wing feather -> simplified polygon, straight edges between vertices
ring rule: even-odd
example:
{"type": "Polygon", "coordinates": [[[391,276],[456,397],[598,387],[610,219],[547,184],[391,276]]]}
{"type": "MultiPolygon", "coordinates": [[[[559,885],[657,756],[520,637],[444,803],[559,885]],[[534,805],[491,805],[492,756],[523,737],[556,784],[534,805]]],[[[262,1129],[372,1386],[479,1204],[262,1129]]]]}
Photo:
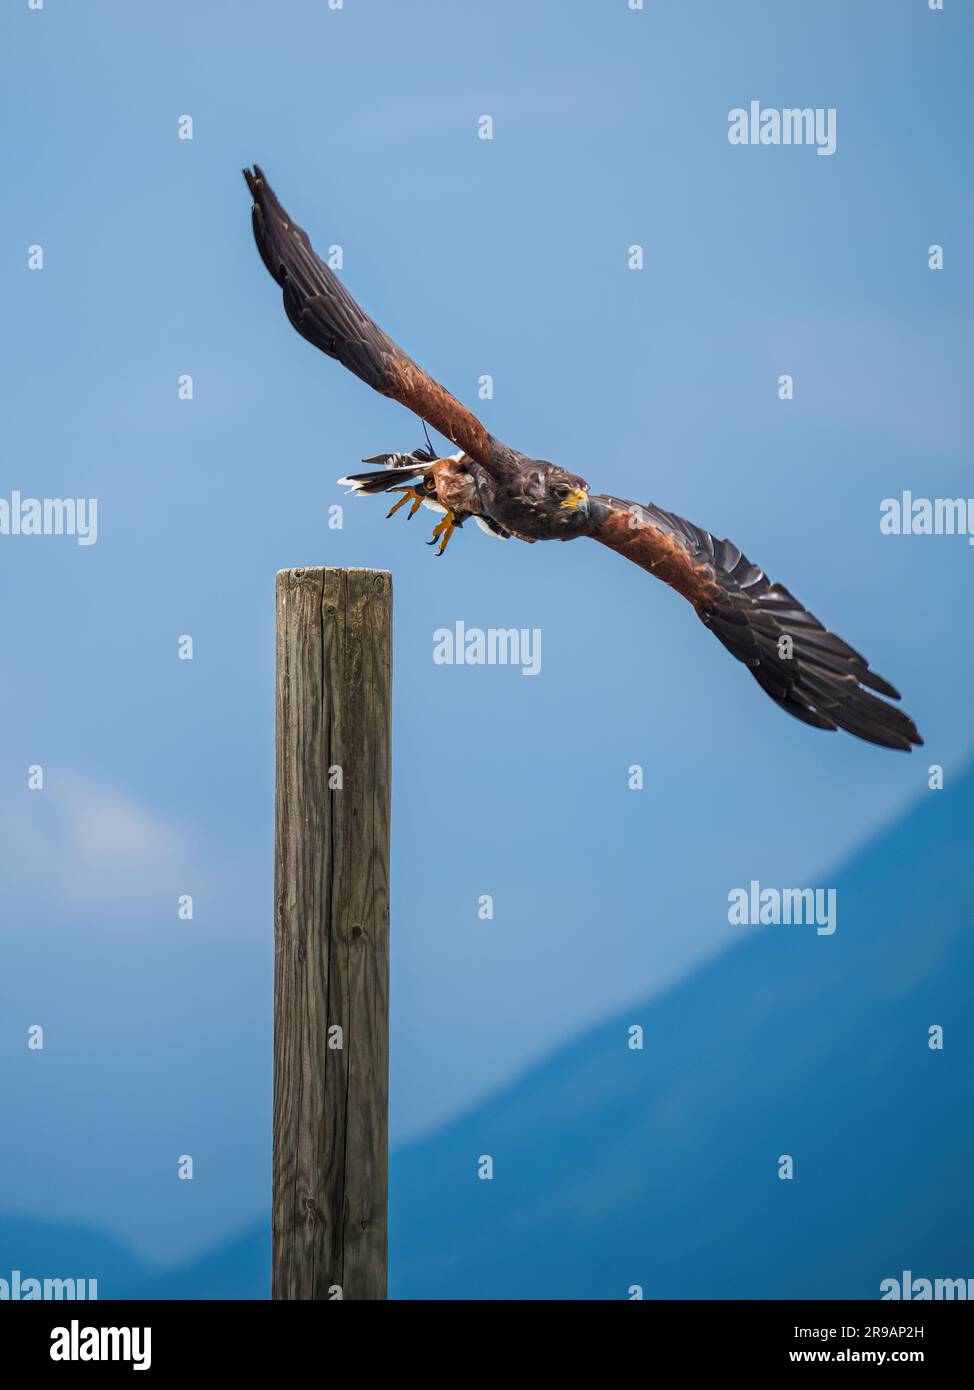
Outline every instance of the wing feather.
{"type": "Polygon", "coordinates": [[[491,466],[492,438],[478,419],[396,345],[359,306],[329,266],[315,252],[305,231],[290,219],[258,166],[243,171],[253,202],[252,216],[255,241],[265,266],[282,289],[285,312],[293,327],[309,342],[339,362],[375,390],[402,403],[487,468],[491,466]]]}
{"type": "Polygon", "coordinates": [[[840,728],[868,742],[908,751],[923,742],[913,721],[901,710],[876,696],[899,700],[897,689],[873,671],[860,653],[829,630],[782,585],[773,583],[735,545],[651,504],[645,506],[610,497],[590,498],[593,537],[671,585],[692,603],[702,621],[734,656],[746,666],[760,686],[785,712],[814,727],[832,730],[840,728]]]}

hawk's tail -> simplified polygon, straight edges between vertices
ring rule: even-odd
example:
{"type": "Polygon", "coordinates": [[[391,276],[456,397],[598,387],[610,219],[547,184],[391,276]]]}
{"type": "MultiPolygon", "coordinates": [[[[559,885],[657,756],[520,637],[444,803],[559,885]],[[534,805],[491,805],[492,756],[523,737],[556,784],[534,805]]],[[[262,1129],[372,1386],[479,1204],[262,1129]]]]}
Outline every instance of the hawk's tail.
{"type": "Polygon", "coordinates": [[[434,459],[433,452],[419,449],[407,454],[399,453],[384,454],[361,460],[367,463],[382,463],[382,468],[352,475],[338,479],[338,484],[350,487],[356,495],[377,495],[415,480],[423,476],[434,459]]]}

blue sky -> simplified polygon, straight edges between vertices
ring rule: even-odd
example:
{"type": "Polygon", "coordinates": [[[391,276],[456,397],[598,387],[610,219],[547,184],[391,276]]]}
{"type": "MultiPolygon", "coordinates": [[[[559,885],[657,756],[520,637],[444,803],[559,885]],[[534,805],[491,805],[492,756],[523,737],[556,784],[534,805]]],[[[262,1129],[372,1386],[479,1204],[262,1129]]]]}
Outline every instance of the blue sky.
{"type": "Polygon", "coordinates": [[[388,567],[396,588],[392,1129],[397,1143],[430,1129],[593,1022],[673,981],[730,938],[725,895],[740,882],[810,883],[926,791],[930,763],[956,771],[970,753],[969,547],[962,538],[880,536],[879,501],[906,488],[931,497],[969,494],[970,213],[964,92],[974,20],[959,3],[933,14],[922,0],[770,7],[757,3],[561,3],[307,2],[25,5],[0,15],[6,213],[0,233],[4,430],[2,494],[98,497],[99,542],[0,536],[0,581],[9,669],[1,694],[0,819],[7,861],[0,947],[0,1070],[21,1141],[0,1156],[0,1183],[19,1207],[107,1224],[152,1257],[177,1259],[263,1207],[269,1178],[274,571],[297,564],[388,567]],[[364,387],[293,334],[252,243],[241,166],[256,159],[318,245],[342,244],[345,282],[385,329],[512,445],[583,473],[596,488],[669,507],[734,540],[898,685],[928,744],[909,759],[807,729],[779,713],[673,593],[596,545],[503,546],[467,528],[439,561],[424,547],[426,516],[383,522],[383,505],[349,500],[340,532],[326,526],[338,478],[362,456],[421,443],[418,421],[364,387]],[[837,153],[728,145],[727,111],[749,103],[837,108],[837,153]],[[431,660],[435,628],[468,625],[541,628],[543,671],[533,680],[505,668],[444,668],[431,660]],[[173,1177],[182,1152],[197,1157],[193,1191],[173,1177]],[[45,1024],[45,1053],[26,1053],[26,1027],[45,1024]],[[175,900],[194,893],[195,921],[177,921],[175,900]],[[45,791],[26,791],[30,763],[45,766],[45,791]],[[44,245],[44,272],[26,270],[27,246],[44,245]],[[179,634],[193,634],[194,662],[176,660],[179,634]],[[645,791],[627,790],[630,764],[646,767],[645,791]],[[779,374],[795,376],[795,400],[777,399],[779,374]],[[945,270],[926,268],[932,242],[945,246],[945,270]],[[631,244],[645,246],[645,270],[626,268],[631,244]],[[179,374],[193,374],[194,400],[177,399],[179,374]],[[494,400],[476,400],[481,374],[493,375],[494,400]],[[476,138],[480,115],[493,115],[494,141],[476,138]],[[478,921],[482,893],[495,897],[494,921],[478,921]],[[180,115],[193,115],[194,140],[176,139],[180,115]]]}

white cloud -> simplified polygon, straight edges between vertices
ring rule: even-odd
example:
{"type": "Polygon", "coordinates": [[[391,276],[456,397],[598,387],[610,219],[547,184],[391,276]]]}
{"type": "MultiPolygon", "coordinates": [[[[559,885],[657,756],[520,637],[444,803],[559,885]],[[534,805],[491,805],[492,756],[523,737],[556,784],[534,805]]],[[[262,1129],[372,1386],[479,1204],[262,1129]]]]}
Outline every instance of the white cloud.
{"type": "Polygon", "coordinates": [[[131,918],[164,912],[174,915],[179,894],[204,892],[212,876],[186,828],[96,777],[48,770],[44,790],[14,792],[0,806],[0,828],[8,857],[7,890],[11,896],[28,897],[33,904],[67,912],[131,918]]]}

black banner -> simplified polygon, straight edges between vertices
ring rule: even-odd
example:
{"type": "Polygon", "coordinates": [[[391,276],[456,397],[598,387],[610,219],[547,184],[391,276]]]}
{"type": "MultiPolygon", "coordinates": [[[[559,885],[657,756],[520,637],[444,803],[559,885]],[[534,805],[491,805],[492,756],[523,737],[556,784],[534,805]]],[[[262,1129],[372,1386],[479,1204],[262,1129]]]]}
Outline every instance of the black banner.
{"type": "Polygon", "coordinates": [[[498,1366],[508,1365],[513,1351],[506,1333],[518,1334],[518,1345],[555,1364],[585,1339],[604,1338],[613,1355],[637,1354],[647,1369],[674,1362],[689,1371],[702,1369],[744,1374],[755,1368],[786,1372],[792,1365],[823,1364],[953,1368],[962,1374],[972,1324],[964,1302],[893,1302],[648,1302],[623,1308],[607,1302],[439,1303],[403,1302],[333,1306],[304,1302],[104,1302],[98,1304],[27,1302],[0,1309],[0,1327],[7,1364],[23,1377],[63,1365],[63,1380],[91,1368],[166,1377],[200,1368],[243,1373],[323,1367],[323,1354],[356,1344],[332,1340],[341,1327],[361,1333],[393,1328],[404,1333],[403,1352],[416,1357],[424,1345],[423,1364],[466,1330],[476,1340],[476,1368],[487,1369],[494,1348],[498,1366]]]}

